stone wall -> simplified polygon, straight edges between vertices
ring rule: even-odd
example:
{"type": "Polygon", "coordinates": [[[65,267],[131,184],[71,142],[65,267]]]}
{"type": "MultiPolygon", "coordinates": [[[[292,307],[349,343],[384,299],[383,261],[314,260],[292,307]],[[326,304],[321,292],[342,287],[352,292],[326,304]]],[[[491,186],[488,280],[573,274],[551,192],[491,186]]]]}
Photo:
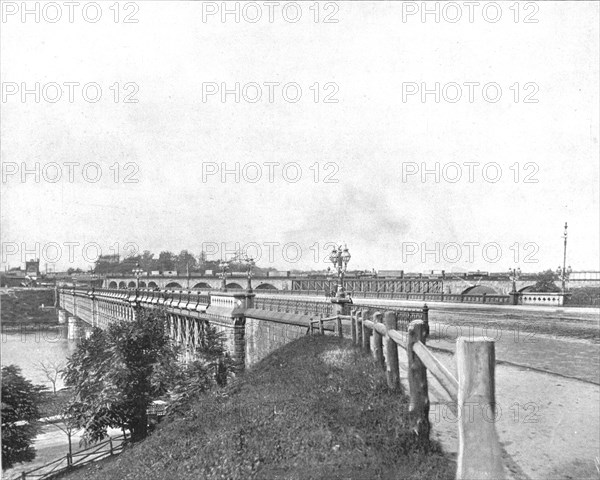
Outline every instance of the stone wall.
{"type": "Polygon", "coordinates": [[[283,323],[256,318],[251,317],[247,317],[245,328],[245,354],[246,366],[252,365],[260,361],[273,351],[307,334],[308,325],[298,322],[298,324],[291,323],[283,323]]]}

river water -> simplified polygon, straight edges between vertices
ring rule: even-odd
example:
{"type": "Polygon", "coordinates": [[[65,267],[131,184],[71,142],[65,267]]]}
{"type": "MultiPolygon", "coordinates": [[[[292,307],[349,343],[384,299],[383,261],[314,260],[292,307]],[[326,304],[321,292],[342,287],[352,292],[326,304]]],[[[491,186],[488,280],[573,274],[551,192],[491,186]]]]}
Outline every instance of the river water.
{"type": "MultiPolygon", "coordinates": [[[[57,328],[40,327],[34,330],[15,332],[3,331],[1,335],[1,366],[13,364],[21,367],[23,376],[34,383],[41,384],[51,388],[52,384],[45,376],[43,372],[35,364],[41,361],[60,363],[66,363],[67,357],[71,355],[76,348],[76,343],[65,338],[62,330],[57,328]]],[[[57,381],[57,388],[63,388],[62,378],[57,381]]]]}

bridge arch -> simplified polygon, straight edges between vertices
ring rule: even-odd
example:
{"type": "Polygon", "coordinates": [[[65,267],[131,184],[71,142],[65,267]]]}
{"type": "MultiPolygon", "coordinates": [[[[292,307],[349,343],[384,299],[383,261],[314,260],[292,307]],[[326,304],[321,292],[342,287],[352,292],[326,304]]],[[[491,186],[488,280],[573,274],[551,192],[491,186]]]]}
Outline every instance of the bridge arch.
{"type": "Polygon", "coordinates": [[[262,283],[254,288],[257,290],[277,290],[277,288],[271,284],[267,283],[262,283]]]}
{"type": "Polygon", "coordinates": [[[233,282],[226,285],[226,288],[233,289],[242,289],[242,286],[237,283],[233,282]]]}
{"type": "Polygon", "coordinates": [[[119,282],[118,288],[123,289],[127,288],[127,286],[125,282],[124,281],[120,281],[122,282],[119,282]]]}
{"type": "Polygon", "coordinates": [[[528,285],[523,287],[518,290],[519,293],[524,293],[531,292],[535,285],[536,284],[531,284],[533,285],[528,285]]]}
{"type": "Polygon", "coordinates": [[[208,290],[212,289],[212,286],[210,284],[203,282],[201,282],[196,284],[191,288],[194,289],[204,290],[208,290]]]}
{"type": "Polygon", "coordinates": [[[164,287],[167,289],[182,289],[182,287],[179,283],[175,282],[170,282],[164,287]]]}
{"type": "Polygon", "coordinates": [[[113,289],[119,288],[118,287],[118,285],[116,281],[111,281],[108,286],[108,288],[113,289]]]}
{"type": "Polygon", "coordinates": [[[148,287],[151,288],[156,288],[159,286],[153,281],[151,281],[148,283],[148,287]]]}
{"type": "Polygon", "coordinates": [[[483,294],[496,295],[498,294],[498,292],[492,288],[488,286],[482,285],[477,285],[469,287],[462,292],[462,294],[481,295],[483,294]]]}
{"type": "Polygon", "coordinates": [[[128,284],[128,287],[131,288],[135,288],[136,286],[136,282],[132,281],[131,280],[128,284]]]}
{"type": "Polygon", "coordinates": [[[145,288],[147,286],[145,282],[144,281],[140,281],[139,284],[139,286],[145,288]]]}

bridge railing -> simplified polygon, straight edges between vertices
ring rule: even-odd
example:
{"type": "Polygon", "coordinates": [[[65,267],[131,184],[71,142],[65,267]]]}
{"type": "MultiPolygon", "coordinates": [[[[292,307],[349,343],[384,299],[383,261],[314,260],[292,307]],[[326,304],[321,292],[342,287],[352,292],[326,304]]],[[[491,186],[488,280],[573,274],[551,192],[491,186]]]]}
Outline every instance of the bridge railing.
{"type": "MultiPolygon", "coordinates": [[[[349,291],[348,294],[353,298],[403,300],[438,302],[465,303],[479,303],[503,305],[508,305],[512,304],[512,299],[510,295],[492,294],[453,294],[437,292],[385,292],[381,291],[371,292],[365,292],[349,291]]],[[[323,290],[302,290],[298,289],[290,290],[279,290],[265,289],[263,290],[255,290],[255,293],[262,295],[314,296],[321,295],[326,297],[327,293],[323,290]]]]}
{"type": "Polygon", "coordinates": [[[372,316],[377,312],[389,311],[393,311],[399,324],[399,329],[406,332],[410,323],[415,320],[421,320],[427,325],[427,331],[429,331],[429,308],[426,304],[421,308],[394,308],[389,305],[353,304],[351,310],[353,315],[360,315],[364,318],[372,316]]]}
{"type": "Polygon", "coordinates": [[[175,309],[202,312],[210,305],[210,294],[192,290],[172,290],[138,289],[134,290],[116,289],[74,288],[68,287],[59,289],[59,303],[61,307],[77,316],[92,325],[96,324],[93,318],[98,309],[94,309],[94,301],[102,301],[125,306],[130,308],[139,305],[147,307],[164,307],[170,309],[175,309]]]}
{"type": "Polygon", "coordinates": [[[303,300],[280,298],[256,297],[254,301],[254,308],[269,311],[284,313],[289,313],[310,316],[323,316],[327,317],[332,315],[334,311],[332,302],[324,300],[303,300]]]}

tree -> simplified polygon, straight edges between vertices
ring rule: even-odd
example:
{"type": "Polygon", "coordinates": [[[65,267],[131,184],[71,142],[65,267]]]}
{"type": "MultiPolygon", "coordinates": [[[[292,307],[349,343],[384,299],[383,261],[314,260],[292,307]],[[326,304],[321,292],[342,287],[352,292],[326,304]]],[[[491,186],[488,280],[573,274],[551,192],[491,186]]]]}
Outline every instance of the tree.
{"type": "Polygon", "coordinates": [[[36,385],[22,376],[20,368],[14,365],[2,367],[1,395],[2,399],[1,408],[2,440],[2,469],[11,468],[15,463],[29,461],[35,458],[36,452],[32,445],[33,441],[39,430],[36,420],[40,418],[39,405],[42,386],[36,385]]]}
{"type": "Polygon", "coordinates": [[[196,270],[197,266],[197,260],[193,254],[186,250],[182,250],[176,258],[176,269],[180,275],[189,272],[196,270]]]}
{"type": "Polygon", "coordinates": [[[171,271],[175,269],[175,265],[176,255],[169,251],[162,251],[159,255],[158,262],[159,268],[163,271],[171,271]]]}
{"type": "Polygon", "coordinates": [[[166,333],[164,312],[138,309],[134,321],[123,321],[112,323],[105,332],[96,328],[89,338],[82,341],[79,347],[69,360],[64,376],[66,384],[74,388],[75,397],[69,408],[69,413],[85,431],[83,436],[93,443],[104,438],[109,427],[113,427],[130,430],[133,442],[147,436],[147,409],[153,399],[166,393],[177,377],[177,353],[166,333]]]}
{"type": "Polygon", "coordinates": [[[147,271],[151,271],[155,265],[154,254],[153,254],[148,250],[144,250],[141,257],[140,263],[140,267],[145,270],[147,271]]]}
{"type": "Polygon", "coordinates": [[[230,376],[236,369],[233,360],[227,355],[224,344],[225,336],[222,332],[218,332],[216,328],[207,324],[204,330],[204,334],[201,339],[201,344],[196,347],[195,358],[182,369],[173,389],[174,404],[169,411],[174,412],[182,412],[190,403],[190,399],[198,398],[203,393],[215,387],[225,386],[230,376]]]}
{"type": "Polygon", "coordinates": [[[560,292],[560,288],[553,282],[557,279],[557,275],[553,271],[549,269],[536,275],[536,283],[531,290],[533,292],[560,292]]]}
{"type": "Polygon", "coordinates": [[[65,364],[64,362],[47,361],[39,361],[34,364],[35,368],[43,373],[48,380],[52,385],[53,393],[56,394],[56,383],[63,370],[64,370],[65,364]]]}

